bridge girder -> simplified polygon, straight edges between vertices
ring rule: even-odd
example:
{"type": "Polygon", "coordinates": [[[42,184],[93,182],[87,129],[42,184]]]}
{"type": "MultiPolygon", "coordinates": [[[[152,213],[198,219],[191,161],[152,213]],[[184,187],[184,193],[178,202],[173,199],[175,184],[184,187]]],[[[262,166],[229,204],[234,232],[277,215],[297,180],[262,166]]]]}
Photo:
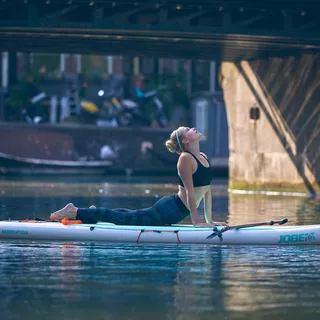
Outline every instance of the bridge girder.
{"type": "Polygon", "coordinates": [[[117,0],[113,1],[75,0],[0,0],[0,51],[84,53],[158,56],[199,59],[217,59],[232,60],[262,58],[270,56],[299,55],[304,53],[320,51],[320,25],[314,1],[245,1],[185,0],[180,2],[171,0],[143,0],[135,1],[117,0]]]}

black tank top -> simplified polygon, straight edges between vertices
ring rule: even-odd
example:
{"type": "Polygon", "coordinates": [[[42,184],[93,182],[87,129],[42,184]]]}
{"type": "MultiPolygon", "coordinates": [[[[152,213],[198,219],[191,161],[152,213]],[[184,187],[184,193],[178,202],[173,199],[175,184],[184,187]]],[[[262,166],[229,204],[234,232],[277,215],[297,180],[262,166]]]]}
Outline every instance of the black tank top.
{"type": "MultiPolygon", "coordinates": [[[[192,155],[197,162],[198,166],[196,171],[192,174],[193,179],[193,183],[194,187],[197,187],[210,185],[211,181],[213,177],[210,164],[207,158],[203,155],[202,155],[207,161],[209,165],[209,167],[205,167],[197,158],[196,156],[189,152],[185,151],[186,152],[192,155]]],[[[180,186],[184,187],[184,185],[180,177],[179,178],[179,182],[180,186]]]]}

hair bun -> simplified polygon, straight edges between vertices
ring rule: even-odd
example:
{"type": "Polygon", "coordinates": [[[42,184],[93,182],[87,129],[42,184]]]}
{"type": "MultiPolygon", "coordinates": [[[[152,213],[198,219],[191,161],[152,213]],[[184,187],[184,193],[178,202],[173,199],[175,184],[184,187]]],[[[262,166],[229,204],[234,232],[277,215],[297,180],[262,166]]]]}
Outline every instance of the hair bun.
{"type": "Polygon", "coordinates": [[[176,152],[176,147],[174,142],[170,139],[166,141],[165,144],[166,148],[171,152],[173,153],[176,152]]]}

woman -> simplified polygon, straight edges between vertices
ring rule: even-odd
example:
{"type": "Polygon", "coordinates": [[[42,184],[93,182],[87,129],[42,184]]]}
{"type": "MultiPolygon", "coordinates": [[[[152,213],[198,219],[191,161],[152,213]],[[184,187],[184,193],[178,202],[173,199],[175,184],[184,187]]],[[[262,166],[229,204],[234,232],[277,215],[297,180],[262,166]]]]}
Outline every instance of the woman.
{"type": "Polygon", "coordinates": [[[171,133],[170,139],[165,142],[167,149],[171,152],[176,152],[180,155],[178,160],[177,167],[179,178],[179,190],[177,194],[166,196],[157,201],[152,207],[137,210],[125,209],[118,209],[96,208],[92,205],[89,209],[76,207],[71,203],[67,204],[64,208],[51,214],[50,219],[55,220],[60,220],[64,218],[75,218],[81,220],[85,223],[95,223],[98,221],[108,222],[120,225],[141,225],[150,226],[169,225],[178,223],[191,215],[192,222],[195,227],[211,227],[215,225],[227,225],[222,222],[214,222],[212,219],[212,200],[210,183],[212,179],[212,174],[209,161],[204,153],[200,152],[199,141],[203,135],[194,128],[180,127],[171,133]],[[200,222],[197,211],[197,209],[202,199],[204,200],[204,214],[206,223],[200,222]]]}

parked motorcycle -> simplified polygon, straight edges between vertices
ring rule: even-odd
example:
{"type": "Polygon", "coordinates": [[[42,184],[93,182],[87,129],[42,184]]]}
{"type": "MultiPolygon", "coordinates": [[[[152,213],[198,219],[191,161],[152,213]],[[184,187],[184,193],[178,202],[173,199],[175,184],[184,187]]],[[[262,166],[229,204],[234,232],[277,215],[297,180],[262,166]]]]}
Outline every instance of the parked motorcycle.
{"type": "Polygon", "coordinates": [[[37,115],[35,112],[30,112],[30,109],[34,108],[37,104],[46,98],[47,98],[47,96],[45,92],[42,92],[33,97],[29,100],[29,113],[27,109],[28,108],[22,108],[21,112],[21,116],[23,120],[31,124],[34,123],[43,123],[47,121],[44,116],[37,115]]]}
{"type": "Polygon", "coordinates": [[[151,119],[156,122],[157,125],[162,128],[167,127],[168,123],[168,120],[164,112],[163,102],[159,99],[158,95],[160,90],[163,90],[168,88],[165,86],[160,86],[159,89],[155,89],[144,93],[143,91],[138,88],[136,88],[136,93],[138,104],[147,104],[151,101],[152,101],[152,105],[153,107],[150,116],[151,119]]]}
{"type": "Polygon", "coordinates": [[[137,93],[137,97],[135,100],[131,99],[123,99],[112,96],[107,96],[102,89],[98,91],[99,101],[100,101],[99,106],[91,101],[84,100],[80,103],[81,107],[81,114],[89,121],[95,121],[98,125],[129,126],[143,126],[150,127],[154,125],[163,128],[167,126],[168,121],[163,111],[163,104],[158,97],[158,90],[153,90],[145,93],[141,91],[137,93]],[[150,114],[146,114],[145,109],[145,105],[151,101],[152,101],[153,110],[150,114]]]}

